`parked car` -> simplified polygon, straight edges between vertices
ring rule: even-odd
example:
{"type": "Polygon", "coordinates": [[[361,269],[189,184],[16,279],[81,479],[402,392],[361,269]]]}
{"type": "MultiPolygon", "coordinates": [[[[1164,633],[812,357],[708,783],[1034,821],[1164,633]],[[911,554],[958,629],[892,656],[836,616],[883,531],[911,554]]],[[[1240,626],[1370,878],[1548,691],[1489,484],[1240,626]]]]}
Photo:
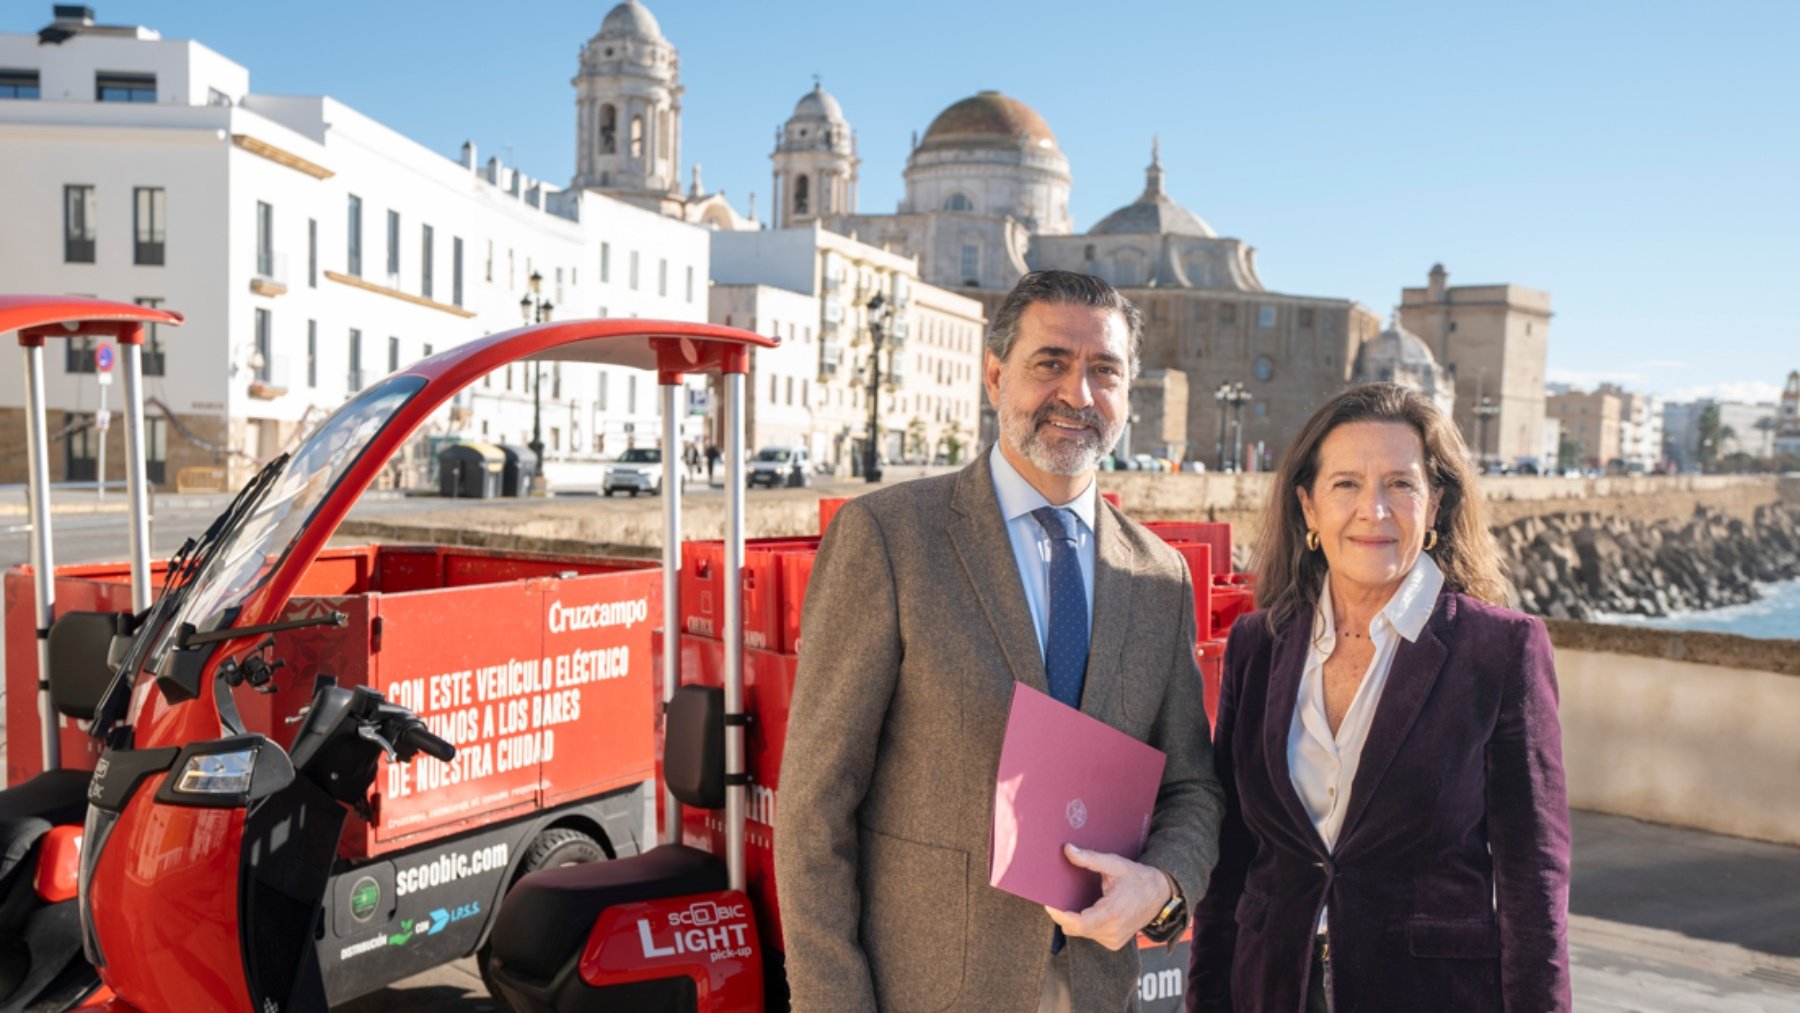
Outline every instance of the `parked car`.
{"type": "Polygon", "coordinates": [[[771,488],[805,486],[810,484],[810,460],[807,448],[777,446],[763,448],[752,460],[746,483],[751,487],[765,485],[771,488]]]}
{"type": "Polygon", "coordinates": [[[627,449],[606,472],[603,487],[603,494],[610,497],[617,491],[627,491],[634,497],[641,492],[660,494],[662,490],[662,455],[660,447],[627,449]]]}

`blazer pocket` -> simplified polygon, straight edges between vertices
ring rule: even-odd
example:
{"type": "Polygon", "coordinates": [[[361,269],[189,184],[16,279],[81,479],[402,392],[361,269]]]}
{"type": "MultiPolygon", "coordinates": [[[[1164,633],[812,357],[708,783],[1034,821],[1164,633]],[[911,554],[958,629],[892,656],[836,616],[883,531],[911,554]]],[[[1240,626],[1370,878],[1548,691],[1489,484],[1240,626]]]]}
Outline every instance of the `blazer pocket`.
{"type": "Polygon", "coordinates": [[[1265,921],[1268,907],[1268,900],[1261,895],[1246,891],[1241,894],[1235,910],[1235,919],[1239,929],[1253,932],[1261,929],[1265,921]]]}
{"type": "Polygon", "coordinates": [[[927,845],[864,828],[862,835],[862,948],[868,962],[882,1009],[903,1013],[933,1013],[950,1008],[960,995],[965,971],[968,910],[968,855],[964,850],[927,845]]]}
{"type": "Polygon", "coordinates": [[[1479,959],[1498,957],[1500,952],[1500,934],[1496,922],[1490,918],[1460,919],[1428,918],[1412,918],[1405,924],[1409,951],[1414,957],[1479,959]]]}

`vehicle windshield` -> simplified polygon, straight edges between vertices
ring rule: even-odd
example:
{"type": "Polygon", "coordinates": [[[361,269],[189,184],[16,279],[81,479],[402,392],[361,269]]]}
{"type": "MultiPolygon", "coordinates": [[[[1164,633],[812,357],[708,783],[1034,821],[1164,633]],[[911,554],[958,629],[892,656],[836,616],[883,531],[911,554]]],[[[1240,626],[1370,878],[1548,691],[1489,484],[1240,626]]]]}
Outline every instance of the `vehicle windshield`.
{"type": "Polygon", "coordinates": [[[776,448],[766,448],[757,453],[755,460],[765,462],[785,462],[789,460],[792,452],[786,449],[776,448]]]}
{"type": "Polygon", "coordinates": [[[426,382],[419,376],[395,376],[360,394],[326,419],[290,454],[284,466],[270,478],[268,489],[235,524],[220,533],[192,581],[190,591],[160,633],[145,666],[155,670],[184,623],[204,632],[216,629],[262,585],[325,498],[394,415],[426,382]]]}
{"type": "Polygon", "coordinates": [[[620,463],[637,464],[653,464],[661,462],[661,450],[656,448],[636,448],[625,451],[618,459],[620,463]]]}

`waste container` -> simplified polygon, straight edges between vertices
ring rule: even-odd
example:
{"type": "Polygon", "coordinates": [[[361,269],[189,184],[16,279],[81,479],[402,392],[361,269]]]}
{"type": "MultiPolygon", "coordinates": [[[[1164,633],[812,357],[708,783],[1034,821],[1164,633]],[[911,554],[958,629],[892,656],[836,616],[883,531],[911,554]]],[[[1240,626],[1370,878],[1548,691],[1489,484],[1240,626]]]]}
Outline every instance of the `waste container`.
{"type": "Polygon", "coordinates": [[[445,447],[438,454],[440,495],[455,498],[495,498],[501,494],[506,455],[497,447],[484,443],[462,442],[445,447]]]}
{"type": "Polygon", "coordinates": [[[538,473],[538,457],[527,447],[501,444],[499,448],[505,456],[500,495],[508,497],[525,497],[530,495],[533,483],[538,473]]]}

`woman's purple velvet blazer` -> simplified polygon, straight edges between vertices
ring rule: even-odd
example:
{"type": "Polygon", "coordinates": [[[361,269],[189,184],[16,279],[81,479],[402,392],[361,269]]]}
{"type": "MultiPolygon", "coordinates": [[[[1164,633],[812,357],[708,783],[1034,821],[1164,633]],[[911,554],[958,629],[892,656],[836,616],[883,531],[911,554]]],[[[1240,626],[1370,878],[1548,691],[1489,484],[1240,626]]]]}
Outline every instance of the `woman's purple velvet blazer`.
{"type": "Polygon", "coordinates": [[[1319,910],[1329,904],[1331,990],[1336,1013],[1380,1011],[1567,1011],[1571,1004],[1566,928],[1570,841],[1552,649],[1541,621],[1445,590],[1417,642],[1401,642],[1363,752],[1336,851],[1326,850],[1291,783],[1287,758],[1289,727],[1308,650],[1310,613],[1272,636],[1262,611],[1242,618],[1230,634],[1214,741],[1214,760],[1228,800],[1218,865],[1196,914],[1187,1010],[1301,1012],[1305,1001],[1319,910]]]}

